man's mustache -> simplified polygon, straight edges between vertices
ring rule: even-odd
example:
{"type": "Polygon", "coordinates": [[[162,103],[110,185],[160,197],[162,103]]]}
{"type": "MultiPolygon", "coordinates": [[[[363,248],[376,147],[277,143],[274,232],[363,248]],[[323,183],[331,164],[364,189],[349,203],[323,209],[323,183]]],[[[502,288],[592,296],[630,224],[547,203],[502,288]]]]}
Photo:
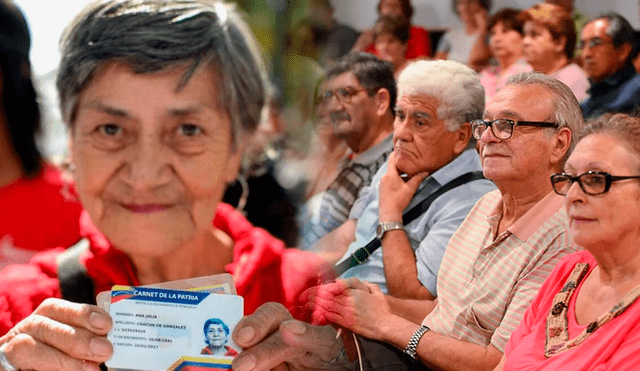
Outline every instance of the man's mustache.
{"type": "Polygon", "coordinates": [[[351,119],[350,115],[345,111],[341,111],[337,112],[331,112],[330,115],[331,120],[334,124],[341,121],[350,121],[351,119]]]}

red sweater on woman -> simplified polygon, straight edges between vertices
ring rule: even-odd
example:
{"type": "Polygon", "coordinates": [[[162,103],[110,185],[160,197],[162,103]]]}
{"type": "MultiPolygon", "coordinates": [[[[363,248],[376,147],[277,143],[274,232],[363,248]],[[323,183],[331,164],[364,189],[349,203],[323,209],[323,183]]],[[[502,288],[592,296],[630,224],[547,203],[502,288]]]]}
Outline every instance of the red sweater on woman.
{"type": "MultiPolygon", "coordinates": [[[[252,226],[243,215],[236,211],[230,205],[219,203],[213,225],[228,234],[234,242],[234,261],[226,266],[226,271],[234,276],[237,293],[244,297],[245,314],[250,314],[262,304],[270,301],[279,302],[291,309],[298,319],[308,319],[308,314],[299,310],[302,306],[298,299],[300,293],[310,287],[316,285],[321,276],[327,278],[331,271],[315,254],[295,249],[286,249],[283,242],[268,234],[265,230],[252,226]]],[[[31,314],[40,303],[50,297],[61,298],[61,293],[58,279],[56,257],[64,251],[63,246],[37,255],[27,264],[20,264],[9,266],[0,271],[0,335],[4,334],[21,320],[31,314]]],[[[94,284],[96,296],[100,291],[110,290],[113,285],[140,285],[133,265],[126,255],[112,246],[93,224],[85,211],[80,218],[80,229],[83,236],[89,240],[90,248],[81,255],[80,261],[85,267],[94,284]]]]}

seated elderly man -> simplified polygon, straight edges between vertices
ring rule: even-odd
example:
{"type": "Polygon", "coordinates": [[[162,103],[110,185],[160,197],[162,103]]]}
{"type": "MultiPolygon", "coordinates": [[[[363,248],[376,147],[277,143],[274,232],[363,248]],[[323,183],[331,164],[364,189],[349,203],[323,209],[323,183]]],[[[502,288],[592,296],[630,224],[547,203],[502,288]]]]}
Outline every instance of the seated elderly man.
{"type": "MultiPolygon", "coordinates": [[[[433,301],[410,301],[384,296],[376,286],[351,280],[321,286],[307,295],[318,317],[347,328],[358,334],[377,341],[364,340],[363,364],[395,370],[418,369],[410,360],[413,356],[430,368],[441,370],[492,370],[499,362],[507,342],[542,283],[559,259],[575,250],[568,234],[567,217],[563,207],[563,199],[552,191],[550,175],[561,170],[573,141],[572,137],[583,125],[579,104],[569,88],[557,80],[537,72],[513,76],[488,105],[482,119],[471,122],[474,137],[479,140],[484,175],[496,183],[498,190],[485,195],[475,206],[448,244],[438,278],[438,299],[433,301]]],[[[234,362],[234,371],[245,371],[257,363],[266,369],[285,363],[299,370],[318,368],[327,363],[336,369],[355,369],[344,355],[346,341],[336,340],[336,331],[331,326],[314,326],[291,320],[283,306],[268,304],[235,326],[234,341],[246,349],[234,362]]]]}
{"type": "Polygon", "coordinates": [[[595,117],[607,112],[614,112],[633,113],[640,105],[640,78],[633,65],[633,60],[637,54],[637,47],[633,29],[627,20],[615,13],[608,13],[598,17],[587,23],[582,32],[580,39],[584,69],[591,82],[591,87],[588,92],[591,96],[581,104],[582,110],[585,117],[595,117]]]}
{"type": "Polygon", "coordinates": [[[381,60],[369,53],[353,52],[346,55],[331,65],[327,71],[326,84],[322,85],[320,94],[331,119],[335,136],[345,140],[352,153],[339,162],[340,170],[327,189],[308,200],[303,217],[301,249],[308,250],[313,244],[346,221],[353,205],[363,188],[369,185],[375,172],[385,163],[392,148],[392,130],[397,92],[392,63],[381,60]]]}
{"type": "Polygon", "coordinates": [[[379,285],[383,291],[399,297],[432,299],[436,297],[436,279],[442,256],[450,238],[478,199],[495,188],[492,182],[481,178],[481,164],[471,132],[470,120],[481,115],[484,105],[484,90],[475,72],[462,64],[452,61],[417,61],[407,66],[399,78],[393,139],[394,149],[387,163],[378,170],[370,186],[365,188],[351,210],[348,220],[313,246],[331,262],[347,258],[344,265],[353,267],[345,272],[345,277],[356,277],[379,285]],[[403,226],[403,210],[410,210],[455,179],[464,175],[465,182],[437,196],[430,206],[420,209],[415,219],[403,226]],[[381,248],[365,251],[360,248],[377,239],[381,242],[381,248]],[[477,171],[479,178],[469,176],[477,171]],[[355,251],[358,258],[349,258],[355,251]]]}

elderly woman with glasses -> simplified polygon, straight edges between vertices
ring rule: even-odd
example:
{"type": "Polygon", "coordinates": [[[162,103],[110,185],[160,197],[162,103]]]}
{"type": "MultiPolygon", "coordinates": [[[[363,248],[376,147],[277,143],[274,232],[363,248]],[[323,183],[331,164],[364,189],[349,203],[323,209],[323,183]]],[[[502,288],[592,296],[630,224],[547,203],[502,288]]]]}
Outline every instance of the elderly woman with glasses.
{"type": "Polygon", "coordinates": [[[640,343],[640,264],[640,118],[619,114],[609,114],[590,122],[578,137],[577,146],[566,162],[563,173],[551,175],[551,181],[555,192],[565,196],[565,206],[569,219],[569,230],[574,242],[585,250],[567,256],[559,263],[543,285],[516,331],[512,334],[501,363],[495,370],[637,370],[640,354],[637,350],[640,343]]]}

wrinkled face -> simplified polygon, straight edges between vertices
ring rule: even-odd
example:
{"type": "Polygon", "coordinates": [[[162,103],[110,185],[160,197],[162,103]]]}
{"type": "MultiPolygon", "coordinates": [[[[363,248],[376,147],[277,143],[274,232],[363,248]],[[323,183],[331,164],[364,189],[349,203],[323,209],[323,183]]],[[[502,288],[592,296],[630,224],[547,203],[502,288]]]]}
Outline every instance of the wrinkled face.
{"type": "Polygon", "coordinates": [[[221,347],[225,345],[228,340],[228,336],[225,331],[223,326],[220,324],[211,324],[207,329],[207,334],[206,332],[207,340],[209,345],[215,347],[221,347]]]}
{"type": "Polygon", "coordinates": [[[394,151],[396,155],[398,171],[412,176],[420,172],[426,171],[432,173],[447,164],[465,150],[470,137],[470,128],[468,123],[463,124],[461,128],[452,132],[447,129],[446,123],[437,117],[437,111],[440,103],[436,98],[426,95],[403,95],[398,100],[396,106],[396,117],[394,123],[394,151]]]}
{"type": "Polygon", "coordinates": [[[539,66],[547,64],[550,58],[553,60],[558,57],[559,53],[563,53],[564,45],[560,40],[554,40],[549,30],[539,23],[532,21],[527,21],[524,25],[523,54],[527,62],[532,66],[535,71],[539,70],[539,66]]]}
{"type": "Polygon", "coordinates": [[[352,139],[355,137],[364,136],[368,129],[368,125],[374,116],[376,108],[374,98],[369,96],[367,91],[362,87],[354,74],[350,72],[347,72],[330,79],[327,84],[327,89],[335,92],[341,89],[351,90],[354,94],[347,98],[338,97],[334,94],[327,102],[327,106],[330,117],[333,124],[333,128],[336,136],[346,139],[352,139]]]}
{"type": "Polygon", "coordinates": [[[582,32],[580,39],[583,46],[581,53],[583,60],[583,68],[588,77],[597,82],[599,82],[611,76],[617,71],[623,67],[629,54],[624,51],[622,47],[616,49],[612,43],[612,39],[606,32],[608,25],[608,21],[600,19],[586,25],[582,32]],[[594,42],[598,45],[590,46],[589,44],[594,42]]]}
{"type": "Polygon", "coordinates": [[[81,202],[100,231],[118,248],[130,255],[149,256],[165,256],[199,233],[211,230],[213,218],[227,181],[234,179],[237,173],[240,151],[231,150],[231,123],[225,112],[216,105],[216,76],[207,67],[197,71],[181,91],[175,91],[184,70],[179,69],[150,74],[134,74],[128,66],[112,63],[103,67],[80,95],[74,128],[71,137],[71,150],[76,169],[74,174],[81,202]]]}
{"type": "MultiPolygon", "coordinates": [[[[554,129],[522,126],[516,126],[513,130],[512,137],[506,140],[497,139],[489,128],[484,132],[479,141],[479,152],[481,156],[485,177],[492,180],[500,187],[500,182],[525,181],[537,180],[541,173],[545,174],[548,170],[552,150],[555,140],[547,131],[554,129]]],[[[498,91],[488,104],[482,119],[489,121],[501,118],[525,121],[549,121],[553,114],[552,95],[547,89],[537,85],[519,86],[509,85],[498,91]]]]}
{"type": "Polygon", "coordinates": [[[396,16],[404,16],[403,11],[401,4],[399,0],[382,0],[379,6],[379,15],[396,16]]]}
{"type": "Polygon", "coordinates": [[[379,58],[391,62],[396,67],[400,66],[405,61],[405,53],[407,48],[407,44],[403,44],[398,38],[391,34],[385,33],[376,36],[375,41],[375,45],[379,58]]]}
{"type": "Polygon", "coordinates": [[[490,29],[490,48],[493,55],[498,58],[507,58],[513,56],[520,57],[523,52],[523,38],[520,33],[512,29],[506,28],[502,22],[498,22],[490,29]]]}
{"type": "MultiPolygon", "coordinates": [[[[603,249],[621,242],[631,240],[635,242],[640,231],[638,220],[640,220],[640,180],[636,179],[613,181],[608,192],[598,195],[589,195],[584,193],[576,181],[572,184],[565,197],[565,204],[569,220],[570,233],[574,241],[579,245],[591,251],[603,249]]],[[[578,144],[565,165],[565,172],[574,177],[590,171],[606,172],[615,176],[634,176],[639,175],[640,164],[637,154],[623,141],[615,137],[605,134],[592,134],[582,139],[578,144]]]]}

